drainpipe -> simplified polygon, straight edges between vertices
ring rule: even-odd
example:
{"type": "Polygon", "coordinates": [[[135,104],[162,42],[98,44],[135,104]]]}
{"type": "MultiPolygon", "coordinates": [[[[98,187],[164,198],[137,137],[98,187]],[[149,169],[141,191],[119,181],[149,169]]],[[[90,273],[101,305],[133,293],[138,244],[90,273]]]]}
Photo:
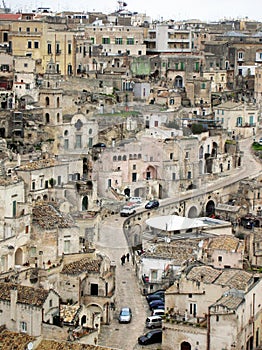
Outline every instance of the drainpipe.
{"type": "Polygon", "coordinates": [[[206,349],[209,350],[210,350],[210,307],[208,307],[207,322],[207,345],[206,349]]]}

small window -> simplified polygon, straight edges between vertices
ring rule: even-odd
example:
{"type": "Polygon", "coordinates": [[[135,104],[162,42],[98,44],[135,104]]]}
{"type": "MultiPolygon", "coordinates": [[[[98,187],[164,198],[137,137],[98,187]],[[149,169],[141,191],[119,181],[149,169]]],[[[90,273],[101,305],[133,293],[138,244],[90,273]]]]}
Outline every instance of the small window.
{"type": "Polygon", "coordinates": [[[28,41],[27,45],[28,43],[27,48],[30,49],[32,48],[32,43],[33,42],[29,41],[28,41]]]}
{"type": "Polygon", "coordinates": [[[40,42],[36,41],[34,43],[34,48],[37,49],[39,48],[39,43],[40,42]]]}
{"type": "Polygon", "coordinates": [[[218,261],[221,262],[222,262],[222,256],[218,256],[218,261]]]}

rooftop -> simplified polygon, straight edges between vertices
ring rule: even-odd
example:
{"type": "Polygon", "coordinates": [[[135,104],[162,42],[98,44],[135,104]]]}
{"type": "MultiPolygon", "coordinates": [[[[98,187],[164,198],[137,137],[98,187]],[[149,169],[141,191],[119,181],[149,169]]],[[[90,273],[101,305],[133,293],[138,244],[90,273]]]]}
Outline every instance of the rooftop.
{"type": "Polygon", "coordinates": [[[52,167],[58,164],[55,159],[51,158],[47,158],[49,159],[45,159],[34,161],[29,162],[20,166],[17,170],[20,171],[27,171],[38,170],[43,168],[52,167]]]}
{"type": "Polygon", "coordinates": [[[0,300],[9,301],[11,300],[10,295],[11,290],[16,289],[17,291],[17,302],[19,303],[26,304],[34,306],[41,307],[45,301],[49,293],[50,292],[46,290],[41,288],[36,288],[10,283],[0,282],[0,300]]]}
{"type": "Polygon", "coordinates": [[[59,212],[53,205],[47,203],[43,203],[40,205],[38,205],[33,208],[33,223],[37,224],[43,228],[48,229],[52,229],[57,227],[62,228],[66,228],[71,227],[75,224],[74,223],[70,216],[65,216],[65,214],[59,212]]]}
{"type": "Polygon", "coordinates": [[[80,260],[72,262],[64,266],[61,272],[61,273],[68,274],[79,274],[83,272],[93,272],[97,273],[100,271],[101,259],[96,259],[84,258],[80,260]]]}

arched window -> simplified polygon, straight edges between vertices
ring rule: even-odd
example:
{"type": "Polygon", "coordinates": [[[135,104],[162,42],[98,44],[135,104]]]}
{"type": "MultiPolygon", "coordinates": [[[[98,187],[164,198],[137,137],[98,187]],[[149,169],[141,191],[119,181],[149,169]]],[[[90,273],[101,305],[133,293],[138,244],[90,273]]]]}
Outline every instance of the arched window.
{"type": "Polygon", "coordinates": [[[121,161],[122,158],[120,154],[118,157],[118,161],[121,161]]]}
{"type": "Polygon", "coordinates": [[[123,161],[126,161],[127,159],[126,155],[123,156],[123,161]]]}
{"type": "Polygon", "coordinates": [[[49,97],[46,97],[45,100],[45,105],[47,108],[50,104],[50,100],[49,97]]]}
{"type": "Polygon", "coordinates": [[[60,100],[58,96],[57,99],[57,108],[60,108],[60,100]]]}
{"type": "Polygon", "coordinates": [[[65,130],[64,132],[64,136],[68,136],[68,130],[65,130]]]}
{"type": "Polygon", "coordinates": [[[57,113],[57,123],[61,122],[60,121],[60,115],[61,114],[57,113]]]}
{"type": "Polygon", "coordinates": [[[117,156],[113,156],[113,161],[117,161],[117,156]]]}
{"type": "Polygon", "coordinates": [[[50,122],[50,118],[49,113],[46,113],[45,116],[46,124],[49,124],[50,122]]]}

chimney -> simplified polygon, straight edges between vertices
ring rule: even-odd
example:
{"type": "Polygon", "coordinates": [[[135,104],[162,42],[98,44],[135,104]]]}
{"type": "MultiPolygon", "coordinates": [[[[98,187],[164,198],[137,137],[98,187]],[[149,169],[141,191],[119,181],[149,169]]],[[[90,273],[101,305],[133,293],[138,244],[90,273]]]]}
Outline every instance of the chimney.
{"type": "Polygon", "coordinates": [[[16,320],[16,315],[17,305],[18,294],[17,287],[15,286],[13,287],[11,287],[10,292],[11,310],[11,314],[10,316],[11,320],[17,321],[16,320]]]}

